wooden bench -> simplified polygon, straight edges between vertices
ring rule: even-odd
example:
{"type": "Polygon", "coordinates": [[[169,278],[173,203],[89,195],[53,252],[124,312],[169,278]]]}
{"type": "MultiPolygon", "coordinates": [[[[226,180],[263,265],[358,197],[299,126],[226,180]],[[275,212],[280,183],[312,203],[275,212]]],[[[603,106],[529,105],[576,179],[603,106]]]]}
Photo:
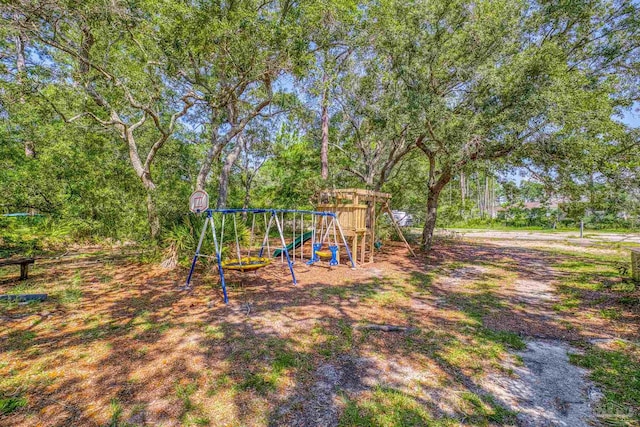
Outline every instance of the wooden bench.
{"type": "Polygon", "coordinates": [[[16,258],[14,259],[0,259],[0,267],[12,265],[20,265],[21,270],[20,271],[20,279],[18,280],[23,280],[28,278],[28,264],[34,264],[35,260],[34,258],[16,258]]]}

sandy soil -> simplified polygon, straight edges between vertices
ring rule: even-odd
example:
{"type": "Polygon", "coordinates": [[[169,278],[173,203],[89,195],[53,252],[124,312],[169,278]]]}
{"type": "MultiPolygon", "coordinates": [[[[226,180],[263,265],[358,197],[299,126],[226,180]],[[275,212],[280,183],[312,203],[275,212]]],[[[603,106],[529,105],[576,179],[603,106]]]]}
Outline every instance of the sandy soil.
{"type": "Polygon", "coordinates": [[[640,244],[640,233],[614,233],[585,231],[583,234],[584,238],[579,238],[579,231],[571,232],[550,232],[528,231],[503,231],[481,230],[453,229],[453,231],[466,238],[473,239],[492,239],[541,242],[563,241],[573,244],[589,244],[595,242],[622,243],[636,243],[640,244]]]}
{"type": "MultiPolygon", "coordinates": [[[[411,258],[400,245],[386,244],[376,263],[359,268],[295,265],[299,285],[292,285],[287,267],[278,263],[253,274],[228,274],[230,303],[224,306],[215,271],[198,267],[191,292],[178,291],[187,276],[184,269],[169,270],[134,262],[122,253],[99,253],[39,261],[24,290],[49,292],[52,297],[46,304],[3,307],[0,329],[0,373],[13,394],[26,396],[28,407],[0,417],[0,425],[48,426],[109,424],[114,418],[138,425],[336,426],[350,402],[375,402],[377,390],[389,390],[427,410],[433,419],[450,419],[461,425],[484,424],[476,406],[465,401],[467,395],[492,396],[501,405],[520,412],[519,425],[543,425],[541,420],[576,426],[593,419],[591,385],[585,380],[583,371],[567,363],[568,343],[615,337],[637,338],[637,312],[615,322],[597,317],[576,319],[573,313],[557,313],[552,308],[557,301],[556,283],[562,276],[552,265],[563,257],[515,242],[459,242],[439,244],[432,254],[411,258]],[[498,342],[481,334],[483,330],[516,333],[529,341],[529,349],[509,356],[498,342]],[[419,329],[418,334],[362,331],[353,326],[367,323],[391,324],[419,329]],[[557,379],[563,377],[572,380],[569,392],[557,379]],[[517,354],[525,365],[517,367],[517,354]]],[[[0,285],[5,292],[17,284],[6,277],[0,285]]],[[[421,411],[405,409],[417,418],[421,411]]]]}

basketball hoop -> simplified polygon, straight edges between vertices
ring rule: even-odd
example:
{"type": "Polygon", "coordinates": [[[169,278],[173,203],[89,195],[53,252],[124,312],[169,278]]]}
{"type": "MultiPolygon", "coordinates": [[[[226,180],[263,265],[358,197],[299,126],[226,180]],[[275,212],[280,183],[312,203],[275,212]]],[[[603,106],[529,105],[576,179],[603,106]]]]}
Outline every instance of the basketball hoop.
{"type": "Polygon", "coordinates": [[[200,190],[195,190],[191,195],[189,201],[189,207],[190,211],[197,214],[203,212],[208,209],[209,205],[209,197],[206,191],[200,190]]]}

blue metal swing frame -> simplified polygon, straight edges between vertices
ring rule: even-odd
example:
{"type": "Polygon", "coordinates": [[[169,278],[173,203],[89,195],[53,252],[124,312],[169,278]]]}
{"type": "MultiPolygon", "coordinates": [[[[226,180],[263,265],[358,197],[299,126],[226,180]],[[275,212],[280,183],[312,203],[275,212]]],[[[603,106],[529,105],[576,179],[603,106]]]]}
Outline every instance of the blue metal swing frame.
{"type": "MultiPolygon", "coordinates": [[[[333,219],[338,228],[352,268],[356,267],[349,247],[338,219],[335,213],[323,211],[279,209],[208,209],[202,212],[206,214],[206,218],[201,232],[198,244],[190,269],[184,289],[190,289],[190,284],[197,260],[201,256],[205,256],[200,253],[207,229],[210,225],[214,242],[215,254],[223,293],[224,303],[228,304],[228,297],[222,260],[222,242],[218,243],[215,225],[213,218],[214,213],[218,213],[224,215],[228,214],[249,213],[256,214],[267,213],[271,215],[267,227],[265,236],[259,254],[261,258],[264,253],[265,245],[271,225],[271,223],[274,219],[279,232],[282,245],[282,251],[285,255],[292,278],[293,285],[297,285],[294,269],[284,237],[283,230],[283,224],[280,224],[277,214],[286,214],[288,213],[313,215],[323,217],[329,217],[333,219]]],[[[313,224],[312,245],[312,257],[308,264],[312,264],[319,260],[315,252],[318,244],[316,241],[315,223],[313,224]]],[[[322,245],[322,235],[319,244],[322,245]]]]}

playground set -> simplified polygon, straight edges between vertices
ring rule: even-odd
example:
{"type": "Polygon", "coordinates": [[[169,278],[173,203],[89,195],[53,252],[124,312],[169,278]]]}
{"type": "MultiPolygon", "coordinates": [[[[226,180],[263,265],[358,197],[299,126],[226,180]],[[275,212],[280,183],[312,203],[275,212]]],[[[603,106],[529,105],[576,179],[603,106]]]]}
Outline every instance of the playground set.
{"type": "MultiPolygon", "coordinates": [[[[388,207],[389,194],[357,189],[325,191],[321,193],[322,199],[334,202],[318,205],[318,210],[260,209],[208,209],[209,197],[205,191],[195,191],[190,198],[190,209],[193,213],[206,215],[185,287],[190,290],[192,276],[198,259],[202,257],[215,259],[225,303],[229,303],[224,271],[251,272],[267,266],[277,257],[288,266],[293,284],[297,284],[294,265],[298,260],[310,266],[325,261],[331,267],[340,265],[341,254],[345,255],[351,268],[355,268],[359,249],[361,264],[372,262],[377,241],[375,231],[376,219],[384,208],[400,236],[403,236],[388,207]],[[213,254],[203,254],[202,249],[209,228],[213,242],[213,254]],[[245,227],[251,224],[248,242],[239,235],[239,221],[245,227]],[[233,227],[233,239],[225,239],[225,227],[233,227]],[[274,245],[270,240],[272,231],[277,231],[277,241],[274,245]],[[235,250],[235,256],[224,259],[230,248],[235,250]],[[260,241],[256,237],[257,231],[264,232],[260,241]],[[290,244],[285,237],[285,231],[291,234],[290,244]],[[353,253],[348,242],[349,237],[352,243],[353,253]]],[[[413,253],[405,239],[406,246],[413,253]]]]}
{"type": "Polygon", "coordinates": [[[382,214],[386,213],[391,223],[399,236],[413,256],[416,256],[396,222],[389,206],[391,194],[368,190],[353,188],[349,189],[342,189],[324,190],[319,195],[324,202],[316,206],[318,210],[334,212],[342,226],[346,236],[351,239],[351,247],[357,260],[359,251],[359,264],[373,263],[375,250],[380,243],[376,235],[377,221],[382,214]]]}

